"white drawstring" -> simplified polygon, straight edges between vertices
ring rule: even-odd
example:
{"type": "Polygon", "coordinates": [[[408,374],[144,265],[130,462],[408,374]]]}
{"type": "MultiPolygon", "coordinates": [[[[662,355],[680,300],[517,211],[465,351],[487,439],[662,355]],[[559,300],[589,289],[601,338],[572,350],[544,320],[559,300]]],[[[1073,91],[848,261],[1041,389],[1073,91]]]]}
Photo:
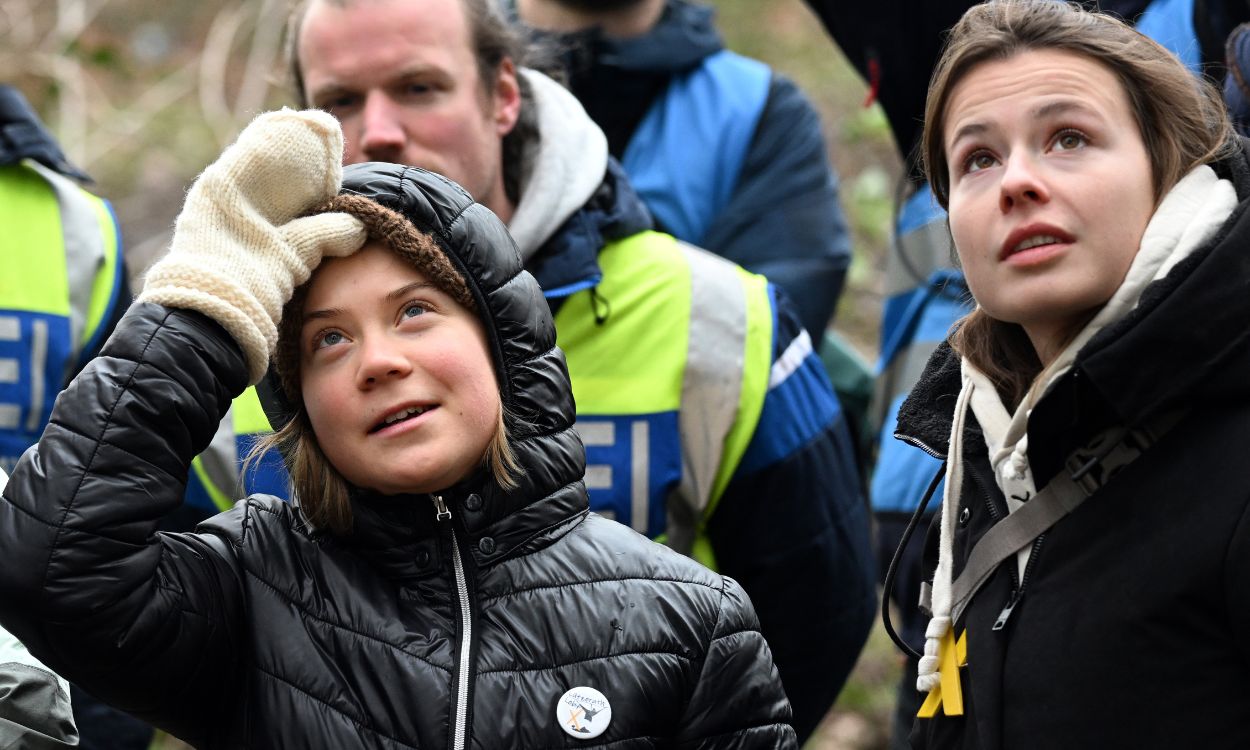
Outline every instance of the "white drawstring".
{"type": "Polygon", "coordinates": [[[938,655],[939,642],[951,626],[951,604],[953,540],[957,511],[956,506],[960,494],[962,481],[962,436],[969,403],[974,387],[961,363],[962,383],[957,401],[950,435],[948,457],[940,516],[939,556],[933,582],[931,605],[933,615],[927,626],[924,653],[918,664],[917,690],[927,692],[939,684],[938,655]]]}

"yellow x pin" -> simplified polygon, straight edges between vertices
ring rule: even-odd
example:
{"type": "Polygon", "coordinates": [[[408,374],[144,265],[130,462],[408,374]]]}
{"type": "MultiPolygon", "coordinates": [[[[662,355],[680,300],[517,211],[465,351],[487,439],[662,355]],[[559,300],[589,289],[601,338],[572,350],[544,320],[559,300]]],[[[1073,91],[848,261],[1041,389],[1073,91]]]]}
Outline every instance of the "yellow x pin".
{"type": "Polygon", "coordinates": [[[936,715],[937,710],[940,705],[945,716],[963,716],[963,705],[959,669],[967,664],[967,634],[966,629],[956,643],[952,628],[946,631],[939,643],[939,660],[940,684],[931,690],[917,714],[921,718],[931,718],[936,715]]]}

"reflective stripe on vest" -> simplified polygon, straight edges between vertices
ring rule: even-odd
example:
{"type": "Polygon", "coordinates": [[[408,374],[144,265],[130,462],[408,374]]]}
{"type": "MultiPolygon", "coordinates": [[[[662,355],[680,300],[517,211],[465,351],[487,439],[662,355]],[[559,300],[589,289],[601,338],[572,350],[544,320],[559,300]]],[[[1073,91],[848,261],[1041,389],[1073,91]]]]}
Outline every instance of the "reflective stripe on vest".
{"type": "Polygon", "coordinates": [[[893,438],[899,406],[920,377],[930,355],[948,334],[951,325],[973,308],[960,272],[951,267],[953,251],[944,213],[926,183],[902,206],[896,228],[899,253],[892,254],[887,263],[887,299],[883,311],[881,354],[873,414],[874,428],[879,431],[877,465],[871,481],[870,494],[873,509],[878,512],[908,512],[915,507],[940,462],[922,451],[893,438]]]}
{"type": "Polygon", "coordinates": [[[953,249],[944,213],[926,182],[903,204],[896,226],[896,252],[890,254],[887,262],[878,375],[878,389],[874,398],[873,427],[879,430],[888,419],[886,412],[889,404],[914,385],[929,355],[946,336],[949,326],[970,309],[961,274],[952,267],[953,249]]]}
{"type": "Polygon", "coordinates": [[[669,545],[686,552],[734,472],[752,436],[768,385],[772,330],[766,281],[706,252],[678,242],[667,234],[644,232],[606,246],[598,257],[604,275],[595,292],[607,314],[598,323],[589,290],[570,296],[556,316],[557,342],[565,352],[578,410],[577,427],[587,448],[587,482],[592,508],[653,537],[667,531],[669,545]]]}
{"type": "Polygon", "coordinates": [[[772,73],[765,64],[724,50],[710,56],[690,72],[674,78],[642,119],[621,159],[631,184],[664,229],[680,239],[700,244],[712,221],[729,202],[769,93],[772,73]]]}
{"type": "Polygon", "coordinates": [[[243,465],[257,440],[272,431],[254,386],[249,386],[232,404],[219,426],[208,449],[194,459],[186,499],[189,504],[207,510],[228,510],[237,499],[253,494],[268,494],[289,500],[289,476],[279,454],[272,450],[267,452],[243,473],[243,465]]]}
{"type": "Polygon", "coordinates": [[[0,242],[0,366],[0,467],[11,469],[22,452],[37,440],[49,417],[53,401],[65,383],[68,374],[78,369],[83,351],[97,344],[103,321],[110,317],[121,283],[117,225],[106,203],[66,178],[38,164],[29,162],[0,167],[0,224],[5,230],[0,242]]]}

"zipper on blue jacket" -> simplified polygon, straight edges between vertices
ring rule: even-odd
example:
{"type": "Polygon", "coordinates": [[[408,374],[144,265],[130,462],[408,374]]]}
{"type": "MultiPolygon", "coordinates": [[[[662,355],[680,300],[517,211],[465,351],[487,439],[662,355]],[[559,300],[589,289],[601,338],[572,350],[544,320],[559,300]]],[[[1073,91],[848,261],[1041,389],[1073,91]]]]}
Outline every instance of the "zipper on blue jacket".
{"type": "Polygon", "coordinates": [[[472,619],[469,601],[467,580],[455,530],[451,523],[452,515],[442,495],[431,495],[436,511],[436,522],[447,524],[451,545],[457,609],[461,621],[462,635],[458,648],[458,666],[453,689],[452,714],[450,718],[451,731],[449,739],[450,750],[464,750],[467,743],[467,725],[472,634],[472,619]]]}

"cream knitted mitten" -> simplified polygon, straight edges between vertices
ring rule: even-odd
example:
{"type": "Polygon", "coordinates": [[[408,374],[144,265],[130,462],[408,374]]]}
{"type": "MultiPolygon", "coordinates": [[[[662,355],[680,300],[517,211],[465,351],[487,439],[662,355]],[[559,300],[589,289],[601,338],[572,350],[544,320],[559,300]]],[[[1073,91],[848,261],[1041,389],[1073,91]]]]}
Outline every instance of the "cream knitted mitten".
{"type": "Polygon", "coordinates": [[[282,310],[295,288],[307,280],[324,256],[347,256],[361,247],[367,235],[359,219],[338,212],[295,218],[337,194],[341,183],[343,139],[338,122],[325,112],[284,110],[258,116],[223,154],[198,177],[188,194],[168,253],[150,268],[139,300],[199,311],[221,324],[241,346],[248,365],[250,384],[262,379],[274,350],[282,310]]]}

